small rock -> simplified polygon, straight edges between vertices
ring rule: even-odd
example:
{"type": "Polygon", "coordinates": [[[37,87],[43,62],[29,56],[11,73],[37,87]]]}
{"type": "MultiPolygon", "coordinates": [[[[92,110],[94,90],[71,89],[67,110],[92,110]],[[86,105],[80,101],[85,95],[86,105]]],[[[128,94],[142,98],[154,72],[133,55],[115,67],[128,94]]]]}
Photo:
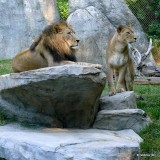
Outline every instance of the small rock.
{"type": "Polygon", "coordinates": [[[136,96],[134,92],[132,91],[126,91],[128,92],[117,93],[116,95],[112,96],[105,96],[100,98],[100,110],[113,110],[128,109],[135,109],[137,108],[136,101],[136,96]]]}
{"type": "Polygon", "coordinates": [[[151,121],[150,119],[143,110],[139,109],[125,109],[123,110],[112,110],[110,111],[106,110],[102,110],[98,113],[97,117],[93,126],[93,128],[101,129],[112,130],[119,130],[128,129],[132,129],[136,132],[138,132],[145,128],[151,121]]]}

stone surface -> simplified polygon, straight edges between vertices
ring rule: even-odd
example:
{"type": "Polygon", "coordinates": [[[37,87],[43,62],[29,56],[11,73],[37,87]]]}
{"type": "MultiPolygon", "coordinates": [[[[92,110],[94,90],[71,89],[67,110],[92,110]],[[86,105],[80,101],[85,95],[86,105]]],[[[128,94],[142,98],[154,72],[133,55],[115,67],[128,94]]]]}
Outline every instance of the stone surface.
{"type": "MultiPolygon", "coordinates": [[[[106,65],[106,47],[108,43],[109,38],[113,33],[118,26],[122,24],[127,24],[131,23],[133,27],[135,33],[137,37],[137,42],[135,43],[135,47],[142,53],[146,52],[146,51],[148,47],[148,42],[146,37],[142,29],[140,24],[136,18],[129,9],[128,7],[123,0],[111,0],[113,1],[105,0],[96,1],[94,0],[69,0],[69,10],[70,14],[67,20],[73,27],[80,39],[80,48],[77,55],[80,56],[77,58],[81,61],[84,61],[92,63],[98,63],[103,64],[104,68],[106,65]]],[[[144,61],[148,65],[152,65],[156,63],[154,61],[151,55],[150,57],[144,61]]]]}
{"type": "Polygon", "coordinates": [[[105,68],[106,60],[105,56],[106,54],[106,43],[108,39],[108,38],[114,30],[114,27],[103,13],[95,7],[91,6],[88,7],[83,9],[79,9],[74,12],[68,17],[67,21],[72,25],[80,40],[79,47],[77,54],[78,61],[82,61],[92,63],[97,63],[102,64],[105,68]]]}
{"type": "Polygon", "coordinates": [[[88,128],[92,126],[96,114],[98,109],[98,105],[99,99],[105,85],[106,79],[106,74],[99,69],[91,67],[88,65],[79,65],[71,64],[73,65],[68,65],[52,67],[18,73],[14,73],[7,75],[0,76],[0,110],[5,114],[10,117],[14,118],[19,121],[22,122],[34,123],[48,126],[59,127],[69,127],[88,128]]]}
{"type": "Polygon", "coordinates": [[[93,126],[93,128],[101,129],[112,130],[119,130],[128,129],[132,129],[136,132],[138,132],[145,128],[151,121],[150,119],[143,110],[139,109],[126,109],[122,110],[109,110],[111,111],[105,110],[101,110],[98,114],[96,118],[95,122],[93,126]]]}
{"type": "Polygon", "coordinates": [[[8,126],[0,126],[0,156],[8,160],[69,160],[138,160],[137,154],[139,153],[139,144],[142,140],[135,132],[131,130],[115,131],[111,131],[92,129],[87,130],[55,129],[49,129],[45,128],[39,129],[28,129],[13,125],[8,126]]]}
{"type": "Polygon", "coordinates": [[[129,109],[135,109],[137,108],[136,101],[136,97],[134,92],[132,91],[126,91],[128,92],[117,93],[116,95],[112,96],[104,96],[100,98],[100,110],[114,110],[129,109]]]}
{"type": "Polygon", "coordinates": [[[1,0],[0,3],[0,17],[1,21],[0,26],[0,59],[4,59],[13,57],[14,56],[19,52],[24,49],[29,47],[31,44],[34,38],[38,36],[39,34],[47,25],[60,19],[55,0],[46,0],[48,1],[40,0],[34,0],[30,1],[26,0],[1,0]]]}

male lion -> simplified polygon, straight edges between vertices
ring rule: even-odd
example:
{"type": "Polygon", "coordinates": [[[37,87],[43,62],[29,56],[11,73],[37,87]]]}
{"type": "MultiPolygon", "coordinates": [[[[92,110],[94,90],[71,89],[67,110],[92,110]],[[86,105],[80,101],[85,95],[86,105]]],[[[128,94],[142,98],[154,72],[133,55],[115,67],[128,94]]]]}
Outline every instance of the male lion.
{"type": "Polygon", "coordinates": [[[131,43],[136,42],[136,38],[132,29],[131,25],[120,25],[117,29],[117,30],[113,36],[110,40],[108,44],[106,55],[106,60],[108,73],[108,77],[109,93],[110,96],[115,94],[114,83],[113,79],[113,75],[115,72],[115,77],[118,76],[116,90],[118,93],[121,92],[128,90],[133,90],[134,72],[134,68],[132,60],[129,54],[129,50],[128,43],[131,43]]]}
{"type": "MultiPolygon", "coordinates": [[[[45,28],[43,32],[40,35],[33,43],[30,47],[30,48],[26,50],[21,52],[14,57],[12,61],[12,68],[14,72],[19,72],[31,70],[40,68],[53,66],[58,65],[68,64],[76,62],[75,51],[75,50],[78,46],[79,42],[79,40],[76,36],[74,31],[73,31],[72,27],[65,22],[57,22],[45,28]]],[[[97,65],[96,64],[94,66],[94,64],[90,66],[97,67],[101,67],[97,65]]],[[[79,64],[86,65],[83,62],[79,64]]]]}

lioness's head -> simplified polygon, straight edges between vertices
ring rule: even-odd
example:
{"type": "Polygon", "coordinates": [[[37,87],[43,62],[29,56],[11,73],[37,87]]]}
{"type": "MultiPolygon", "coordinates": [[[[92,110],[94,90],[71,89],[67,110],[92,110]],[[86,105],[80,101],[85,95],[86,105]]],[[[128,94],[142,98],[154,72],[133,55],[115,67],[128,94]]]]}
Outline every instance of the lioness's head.
{"type": "Polygon", "coordinates": [[[117,29],[118,37],[119,35],[118,39],[123,42],[131,43],[136,42],[136,38],[132,29],[131,25],[120,25],[117,29]]]}

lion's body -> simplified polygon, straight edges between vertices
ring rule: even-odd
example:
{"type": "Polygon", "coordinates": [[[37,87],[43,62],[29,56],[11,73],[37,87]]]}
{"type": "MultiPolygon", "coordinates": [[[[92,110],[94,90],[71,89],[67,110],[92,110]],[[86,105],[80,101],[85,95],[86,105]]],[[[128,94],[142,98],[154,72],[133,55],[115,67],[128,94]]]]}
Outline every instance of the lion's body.
{"type": "Polygon", "coordinates": [[[14,72],[18,72],[30,70],[35,69],[46,67],[48,66],[48,64],[46,60],[39,54],[34,53],[36,54],[30,53],[32,52],[28,49],[24,51],[23,51],[20,53],[13,59],[12,64],[12,68],[14,72]]]}
{"type": "Polygon", "coordinates": [[[122,25],[124,26],[119,26],[117,30],[113,36],[110,40],[108,44],[106,55],[107,71],[108,76],[109,94],[112,95],[115,93],[113,77],[113,73],[117,79],[117,84],[116,91],[118,92],[122,92],[128,90],[133,90],[134,72],[134,68],[133,63],[131,57],[130,59],[128,43],[136,42],[135,41],[136,39],[132,30],[131,26],[130,26],[122,25]]]}
{"type": "Polygon", "coordinates": [[[30,48],[17,54],[13,59],[12,62],[12,67],[14,72],[19,72],[31,70],[45,67],[57,65],[62,64],[66,64],[71,63],[76,61],[75,53],[75,49],[78,45],[79,40],[77,39],[75,34],[72,28],[67,23],[63,22],[57,22],[47,27],[41,34],[33,43],[30,48]]]}

